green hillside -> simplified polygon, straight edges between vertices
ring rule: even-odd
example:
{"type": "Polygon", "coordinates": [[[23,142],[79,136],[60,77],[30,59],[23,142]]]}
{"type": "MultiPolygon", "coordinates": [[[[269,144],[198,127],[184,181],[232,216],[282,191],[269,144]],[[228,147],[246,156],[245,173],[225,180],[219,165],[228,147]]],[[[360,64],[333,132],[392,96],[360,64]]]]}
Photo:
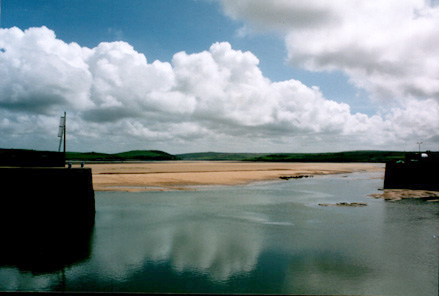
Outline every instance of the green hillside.
{"type": "Polygon", "coordinates": [[[317,153],[254,153],[221,153],[217,152],[195,153],[181,154],[175,155],[182,160],[196,160],[215,161],[222,160],[231,161],[282,162],[384,162],[394,160],[405,159],[406,152],[396,151],[347,151],[345,152],[317,153]]]}
{"type": "Polygon", "coordinates": [[[406,152],[396,151],[349,151],[345,152],[325,153],[290,153],[268,154],[258,157],[247,160],[254,161],[279,162],[385,162],[393,160],[405,159],[406,152]]]}
{"type": "Polygon", "coordinates": [[[92,152],[67,152],[66,155],[66,159],[69,160],[73,160],[94,161],[120,161],[124,159],[117,157],[113,156],[115,155],[102,153],[92,152]]]}
{"type": "Polygon", "coordinates": [[[199,153],[194,153],[178,154],[176,155],[179,159],[184,160],[189,160],[220,161],[218,160],[227,161],[240,161],[262,157],[268,154],[264,153],[231,153],[211,152],[203,152],[199,153]]]}
{"type": "MultiPolygon", "coordinates": [[[[230,153],[214,152],[190,153],[173,155],[159,150],[134,150],[130,151],[111,154],[95,152],[66,152],[66,161],[150,161],[173,160],[212,161],[244,161],[267,162],[377,162],[382,163],[394,160],[404,160],[408,156],[418,154],[413,152],[391,151],[351,151],[327,153],[230,153]]],[[[50,155],[59,155],[55,152],[51,152],[17,149],[0,149],[0,159],[3,159],[4,166],[13,161],[24,164],[38,161],[48,165],[50,155]]],[[[431,157],[439,158],[439,152],[430,152],[431,157]]]]}
{"type": "Polygon", "coordinates": [[[133,150],[131,151],[125,152],[114,154],[112,154],[116,157],[120,157],[126,160],[177,160],[177,157],[175,156],[162,151],[156,150],[133,150]]]}
{"type": "Polygon", "coordinates": [[[176,160],[177,158],[175,156],[162,151],[154,150],[132,150],[134,151],[120,152],[122,153],[109,154],[93,152],[84,152],[86,153],[78,152],[66,152],[66,160],[95,161],[137,161],[135,160],[144,161],[171,160],[176,160]]]}

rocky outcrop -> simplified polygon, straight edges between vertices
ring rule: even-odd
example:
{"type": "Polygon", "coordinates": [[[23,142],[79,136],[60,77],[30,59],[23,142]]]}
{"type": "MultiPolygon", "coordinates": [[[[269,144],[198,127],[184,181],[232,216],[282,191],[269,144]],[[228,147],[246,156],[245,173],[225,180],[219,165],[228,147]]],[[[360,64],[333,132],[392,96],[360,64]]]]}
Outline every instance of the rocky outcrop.
{"type": "Polygon", "coordinates": [[[281,176],[278,178],[285,180],[294,179],[307,178],[311,178],[314,176],[312,175],[298,175],[296,176],[281,176]]]}
{"type": "Polygon", "coordinates": [[[360,207],[367,206],[367,203],[357,202],[350,203],[346,202],[340,202],[335,204],[321,203],[317,204],[320,206],[335,206],[352,207],[360,207]]]}
{"type": "Polygon", "coordinates": [[[429,202],[435,202],[439,201],[439,191],[418,190],[400,189],[384,189],[382,193],[373,194],[368,195],[377,199],[381,198],[387,201],[396,201],[404,199],[418,199],[425,200],[429,202]]]}

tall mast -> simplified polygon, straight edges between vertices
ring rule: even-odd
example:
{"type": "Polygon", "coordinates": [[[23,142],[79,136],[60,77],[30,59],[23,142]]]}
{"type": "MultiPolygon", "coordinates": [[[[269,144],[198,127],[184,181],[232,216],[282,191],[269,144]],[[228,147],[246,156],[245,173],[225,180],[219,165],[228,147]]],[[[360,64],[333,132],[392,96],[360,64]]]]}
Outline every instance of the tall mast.
{"type": "Polygon", "coordinates": [[[64,155],[65,157],[66,151],[66,112],[64,112],[64,128],[63,132],[64,136],[64,141],[63,145],[64,155]]]}
{"type": "Polygon", "coordinates": [[[65,154],[66,150],[66,112],[64,112],[64,117],[63,115],[60,119],[58,136],[60,139],[59,145],[58,152],[61,152],[61,147],[62,143],[64,144],[63,147],[63,151],[65,154]]]}

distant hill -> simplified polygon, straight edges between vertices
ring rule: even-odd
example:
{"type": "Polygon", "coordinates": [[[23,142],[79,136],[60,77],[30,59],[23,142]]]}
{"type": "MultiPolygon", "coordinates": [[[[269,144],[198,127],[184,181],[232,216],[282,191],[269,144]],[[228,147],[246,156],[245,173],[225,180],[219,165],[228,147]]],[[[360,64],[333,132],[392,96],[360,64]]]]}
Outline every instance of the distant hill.
{"type": "Polygon", "coordinates": [[[144,161],[173,160],[177,160],[177,157],[162,151],[156,150],[133,150],[131,151],[123,152],[119,153],[111,154],[92,152],[66,152],[66,159],[69,160],[94,161],[135,161],[137,160],[144,161]]]}
{"type": "Polygon", "coordinates": [[[67,152],[66,155],[66,159],[69,160],[93,161],[122,161],[123,159],[119,157],[117,157],[111,154],[102,153],[94,152],[67,152]]]}
{"type": "Polygon", "coordinates": [[[221,153],[215,152],[197,153],[179,154],[175,155],[180,159],[185,160],[212,160],[245,161],[268,162],[385,162],[393,160],[401,160],[405,159],[406,152],[396,151],[372,151],[352,151],[340,152],[318,153],[221,153]]]}
{"type": "Polygon", "coordinates": [[[184,160],[192,160],[217,161],[221,160],[226,161],[241,161],[246,160],[253,159],[267,155],[267,153],[232,153],[210,152],[202,152],[200,153],[194,153],[178,154],[176,155],[179,159],[184,160]]]}
{"type": "Polygon", "coordinates": [[[385,162],[393,160],[404,160],[405,158],[406,152],[396,151],[374,151],[348,151],[344,152],[322,153],[288,153],[268,154],[250,159],[247,160],[254,161],[279,162],[381,162],[385,162]]]}
{"type": "Polygon", "coordinates": [[[169,154],[165,152],[157,150],[133,150],[131,151],[114,154],[112,154],[116,157],[120,157],[125,159],[126,160],[177,160],[177,156],[169,154]]]}
{"type": "MultiPolygon", "coordinates": [[[[111,154],[95,152],[66,152],[66,161],[151,161],[174,160],[213,161],[244,161],[267,162],[373,162],[382,163],[394,160],[404,160],[406,157],[416,153],[412,152],[392,151],[355,151],[320,153],[232,153],[212,152],[190,153],[173,155],[159,150],[134,150],[125,152],[111,154]]],[[[37,165],[42,166],[54,166],[63,165],[63,154],[55,152],[18,149],[0,149],[0,165],[5,166],[15,164],[25,166],[37,165]]],[[[431,157],[439,158],[439,152],[431,152],[431,157]]]]}

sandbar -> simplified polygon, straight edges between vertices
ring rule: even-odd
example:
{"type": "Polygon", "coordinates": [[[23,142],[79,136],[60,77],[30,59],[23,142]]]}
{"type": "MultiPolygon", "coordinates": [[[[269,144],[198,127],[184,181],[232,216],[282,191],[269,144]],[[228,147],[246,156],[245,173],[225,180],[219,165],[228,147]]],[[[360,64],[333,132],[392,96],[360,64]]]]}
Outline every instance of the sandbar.
{"type": "Polygon", "coordinates": [[[194,190],[197,186],[226,185],[240,185],[260,181],[278,180],[283,176],[308,176],[334,174],[341,174],[357,172],[384,172],[384,164],[370,163],[284,163],[214,161],[165,161],[161,162],[121,163],[89,164],[85,166],[92,168],[93,186],[95,191],[127,191],[131,192],[142,191],[194,190]]]}

